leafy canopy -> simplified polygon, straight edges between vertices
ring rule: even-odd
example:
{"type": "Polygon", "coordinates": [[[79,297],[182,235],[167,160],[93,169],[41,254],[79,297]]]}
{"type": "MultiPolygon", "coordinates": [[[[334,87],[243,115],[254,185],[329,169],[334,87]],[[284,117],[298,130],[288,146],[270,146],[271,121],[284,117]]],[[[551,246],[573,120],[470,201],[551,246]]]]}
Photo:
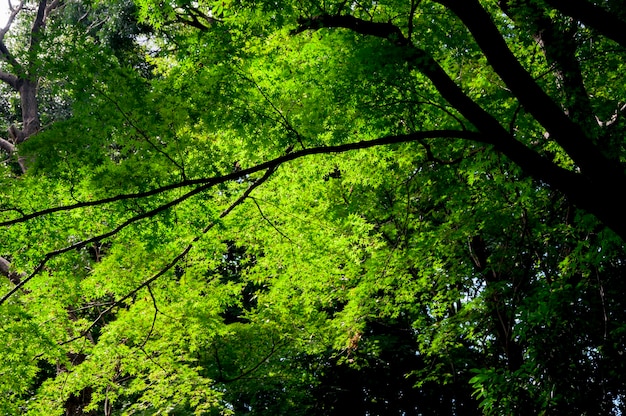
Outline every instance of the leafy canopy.
{"type": "Polygon", "coordinates": [[[6,109],[4,121],[22,132],[19,140],[0,142],[8,158],[1,175],[0,230],[0,335],[0,411],[4,414],[399,414],[620,414],[625,410],[624,241],[626,235],[621,194],[624,189],[624,58],[626,18],[618,2],[540,0],[491,2],[474,0],[352,2],[278,1],[124,1],[55,3],[26,3],[1,40],[1,79],[19,108],[33,107],[25,92],[8,81],[37,82],[38,127],[30,134],[25,116],[6,109]]]}

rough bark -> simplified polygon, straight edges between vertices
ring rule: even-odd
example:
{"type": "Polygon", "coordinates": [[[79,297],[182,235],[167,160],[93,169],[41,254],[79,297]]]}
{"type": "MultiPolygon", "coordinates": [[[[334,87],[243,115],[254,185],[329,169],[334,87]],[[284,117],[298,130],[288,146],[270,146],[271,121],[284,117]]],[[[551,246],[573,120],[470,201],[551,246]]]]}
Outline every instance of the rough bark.
{"type": "Polygon", "coordinates": [[[11,269],[11,265],[9,261],[3,257],[0,257],[0,273],[9,279],[13,284],[18,285],[21,281],[24,276],[23,274],[18,273],[11,269]]]}
{"type": "Polygon", "coordinates": [[[39,109],[38,107],[37,92],[38,82],[35,80],[30,80],[26,79],[21,81],[18,91],[20,95],[22,118],[22,129],[17,141],[18,144],[35,134],[39,131],[40,127],[39,109]]]}

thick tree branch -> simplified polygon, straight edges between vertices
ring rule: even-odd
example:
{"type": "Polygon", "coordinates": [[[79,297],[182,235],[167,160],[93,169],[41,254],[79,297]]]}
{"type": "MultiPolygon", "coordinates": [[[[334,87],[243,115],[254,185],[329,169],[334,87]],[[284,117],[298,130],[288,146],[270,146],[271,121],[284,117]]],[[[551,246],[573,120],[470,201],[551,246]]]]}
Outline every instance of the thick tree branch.
{"type": "Polygon", "coordinates": [[[402,34],[399,28],[389,23],[381,23],[369,22],[350,16],[322,16],[316,18],[303,20],[295,33],[308,29],[315,29],[320,28],[322,24],[327,24],[331,27],[342,27],[364,34],[388,39],[401,46],[405,46],[407,51],[407,60],[418,70],[426,75],[445,99],[477,128],[484,135],[479,141],[495,145],[496,149],[506,155],[536,179],[544,181],[560,188],[570,188],[572,182],[578,184],[582,178],[578,178],[575,174],[559,167],[516,140],[498,121],[464,93],[458,85],[450,78],[442,67],[427,53],[412,46],[402,34]]]}
{"type": "Polygon", "coordinates": [[[24,79],[19,82],[19,89],[22,117],[22,129],[17,131],[16,142],[18,144],[25,141],[30,137],[38,132],[40,128],[39,108],[37,96],[38,84],[38,79],[31,80],[31,75],[26,79],[24,79]]]}
{"type": "Polygon", "coordinates": [[[15,151],[15,146],[9,141],[5,139],[1,138],[0,139],[0,148],[8,154],[13,155],[15,151]]]}
{"type": "Polygon", "coordinates": [[[55,10],[59,8],[64,4],[62,0],[53,0],[46,6],[44,14],[44,20],[48,18],[51,13],[55,10]]]}
{"type": "MultiPolygon", "coordinates": [[[[22,74],[24,71],[22,67],[13,56],[8,49],[3,41],[0,40],[0,58],[6,62],[11,66],[13,71],[18,74],[22,74]]],[[[20,89],[19,88],[19,77],[17,76],[9,74],[1,80],[7,83],[16,90],[20,89]]]]}
{"type": "Polygon", "coordinates": [[[412,37],[414,26],[414,22],[415,14],[421,2],[421,0],[411,0],[411,4],[408,21],[408,33],[407,38],[409,41],[413,38],[412,37]]]}
{"type": "Polygon", "coordinates": [[[17,90],[18,86],[18,81],[19,81],[18,77],[12,74],[2,71],[0,71],[0,81],[4,82],[5,83],[14,89],[17,90]]]}
{"type": "Polygon", "coordinates": [[[210,29],[210,26],[219,21],[219,20],[209,16],[201,11],[198,7],[194,7],[190,5],[182,7],[187,14],[176,14],[176,20],[180,23],[194,27],[202,31],[206,31],[210,29]]]}
{"type": "MultiPolygon", "coordinates": [[[[422,52],[417,54],[416,65],[431,81],[444,98],[483,133],[485,142],[494,144],[494,148],[506,156],[536,180],[547,183],[564,194],[579,207],[586,210],[594,215],[626,241],[626,223],[623,219],[623,213],[626,209],[626,205],[620,196],[626,187],[623,173],[605,159],[605,166],[596,167],[592,178],[562,168],[515,139],[503,126],[463,92],[436,62],[422,52]]],[[[589,156],[594,160],[594,155],[589,156]]]]}
{"type": "Polygon", "coordinates": [[[614,163],[604,156],[589,138],[585,134],[581,127],[572,121],[552,99],[544,92],[520,63],[511,51],[487,12],[476,0],[438,0],[438,2],[447,7],[457,15],[471,33],[492,67],[529,113],[549,132],[551,137],[561,146],[578,166],[582,172],[593,180],[600,181],[610,177],[626,186],[626,181],[622,172],[614,163]]]}
{"type": "MultiPolygon", "coordinates": [[[[24,141],[39,131],[40,127],[39,109],[37,97],[38,82],[37,65],[36,61],[32,60],[26,64],[26,70],[22,70],[19,76],[18,90],[20,94],[22,117],[22,129],[18,133],[16,140],[17,143],[24,141]]],[[[33,53],[39,45],[42,39],[42,35],[47,21],[51,13],[61,5],[60,0],[39,0],[36,16],[32,24],[29,45],[29,52],[33,53]]]]}
{"type": "Polygon", "coordinates": [[[310,18],[302,18],[298,20],[299,26],[291,32],[294,35],[310,29],[314,30],[324,28],[331,28],[335,27],[346,28],[361,34],[383,38],[391,41],[400,46],[406,46],[410,44],[409,40],[396,25],[389,23],[381,23],[363,20],[349,15],[321,15],[310,18]]]}
{"type": "Polygon", "coordinates": [[[614,112],[608,120],[603,120],[599,119],[596,115],[596,120],[597,124],[601,127],[610,127],[614,125],[626,111],[626,104],[620,104],[619,106],[614,112]]]}
{"type": "MultiPolygon", "coordinates": [[[[22,280],[10,291],[0,299],[0,305],[27,283],[42,270],[50,259],[67,252],[80,249],[88,245],[115,235],[128,226],[141,220],[153,217],[179,204],[195,195],[199,194],[218,184],[233,180],[262,171],[273,171],[283,163],[309,155],[320,154],[338,153],[377,146],[415,141],[427,138],[464,138],[474,141],[484,141],[483,136],[475,132],[447,130],[437,131],[420,132],[398,136],[390,136],[378,139],[340,145],[306,149],[297,152],[293,152],[247,169],[240,170],[227,175],[193,181],[196,184],[202,185],[173,200],[141,214],[132,217],[126,220],[112,230],[47,253],[31,273],[22,280]]],[[[87,206],[98,205],[98,201],[84,203],[42,211],[1,223],[0,226],[5,226],[21,222],[56,211],[65,211],[87,206]]],[[[224,217],[237,205],[233,205],[223,213],[224,217]]],[[[168,190],[180,187],[176,184],[171,186],[168,190]]],[[[126,198],[135,198],[140,194],[135,194],[126,198]]],[[[107,202],[120,199],[110,198],[107,202]]],[[[254,184],[260,184],[258,179],[254,184]]],[[[192,181],[187,181],[186,187],[192,181]]],[[[100,200],[99,204],[106,203],[100,200]]],[[[244,193],[243,197],[249,194],[244,193]]]]}
{"type": "MultiPolygon", "coordinates": [[[[35,46],[39,43],[40,39],[40,34],[44,27],[47,14],[46,12],[48,7],[47,0],[39,0],[39,3],[35,20],[34,19],[31,29],[30,48],[31,52],[35,46]]],[[[58,3],[56,0],[52,3],[58,3]]]]}

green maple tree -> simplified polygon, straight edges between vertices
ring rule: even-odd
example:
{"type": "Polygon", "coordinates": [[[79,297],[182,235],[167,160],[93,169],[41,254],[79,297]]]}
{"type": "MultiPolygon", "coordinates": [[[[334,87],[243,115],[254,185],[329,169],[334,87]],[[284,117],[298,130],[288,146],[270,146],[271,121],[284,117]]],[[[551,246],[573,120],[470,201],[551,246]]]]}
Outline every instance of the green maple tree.
{"type": "Polygon", "coordinates": [[[0,235],[0,332],[6,341],[0,348],[0,411],[9,414],[620,414],[624,409],[624,220],[624,78],[625,17],[618,1],[603,2],[542,0],[485,2],[476,0],[353,2],[223,1],[41,2],[17,5],[6,30],[0,32],[1,81],[11,90],[21,116],[6,108],[7,134],[0,144],[8,159],[1,176],[0,235]]]}

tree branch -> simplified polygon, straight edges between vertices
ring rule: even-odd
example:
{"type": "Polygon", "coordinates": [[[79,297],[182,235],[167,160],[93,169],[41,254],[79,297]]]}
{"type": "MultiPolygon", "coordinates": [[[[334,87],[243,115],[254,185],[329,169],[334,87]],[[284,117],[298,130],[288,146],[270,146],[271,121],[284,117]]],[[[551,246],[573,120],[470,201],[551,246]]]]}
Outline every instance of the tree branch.
{"type": "MultiPolygon", "coordinates": [[[[14,72],[20,74],[24,72],[22,67],[19,63],[13,56],[7,48],[4,42],[0,39],[0,58],[12,66],[14,72]]],[[[20,78],[14,75],[7,74],[2,80],[8,84],[17,91],[19,88],[19,84],[20,78]]]]}
{"type": "Polygon", "coordinates": [[[10,0],[6,0],[9,4],[9,8],[11,12],[7,19],[7,23],[5,24],[4,28],[0,29],[0,42],[4,42],[4,38],[6,34],[10,29],[16,17],[22,9],[24,5],[24,1],[20,1],[17,6],[13,7],[10,0]]]}
{"type": "MultiPolygon", "coordinates": [[[[18,81],[19,81],[18,77],[12,74],[2,71],[0,71],[0,80],[16,90],[18,89],[18,81]]],[[[0,48],[1,50],[1,45],[0,48]]]]}
{"type": "Polygon", "coordinates": [[[44,257],[31,273],[17,284],[17,285],[0,299],[0,306],[13,294],[27,283],[35,276],[41,272],[49,260],[57,256],[73,250],[81,249],[89,244],[94,243],[112,236],[116,234],[128,226],[140,220],[152,217],[162,212],[211,187],[213,185],[203,185],[191,191],[184,195],[154,209],[135,216],[128,219],[113,229],[107,232],[78,242],[70,245],[47,253],[44,257]]]}
{"type": "MultiPolygon", "coordinates": [[[[200,238],[214,228],[218,221],[214,220],[202,230],[203,231],[190,242],[182,252],[177,255],[174,259],[158,272],[131,291],[113,303],[105,310],[101,312],[88,328],[79,336],[63,342],[62,344],[67,344],[83,337],[91,331],[100,320],[123,302],[137,294],[142,288],[147,287],[170,270],[182,259],[186,256],[200,238]]],[[[276,166],[267,169],[264,175],[249,186],[243,194],[230,205],[219,215],[218,219],[222,219],[227,216],[230,212],[247,199],[253,190],[268,180],[278,167],[276,166]]],[[[11,292],[0,300],[0,305],[12,294],[11,292]]]]}
{"type": "Polygon", "coordinates": [[[12,155],[13,155],[15,151],[15,147],[12,143],[5,139],[1,138],[0,139],[0,149],[4,150],[7,154],[12,155]]]}
{"type": "Polygon", "coordinates": [[[23,277],[25,277],[25,274],[16,272],[11,269],[9,261],[3,257],[0,256],[0,273],[9,279],[13,284],[18,285],[23,277]]]}
{"type": "Polygon", "coordinates": [[[33,50],[40,40],[39,34],[43,30],[45,22],[47,15],[46,11],[47,9],[47,0],[39,0],[36,16],[31,28],[31,32],[30,45],[29,50],[33,50]]]}
{"type": "Polygon", "coordinates": [[[207,189],[215,185],[235,180],[302,157],[318,154],[324,154],[341,153],[353,150],[364,149],[379,146],[412,142],[422,139],[447,138],[456,138],[479,142],[487,142],[486,138],[479,133],[469,131],[447,130],[434,130],[401,135],[387,136],[382,138],[333,146],[325,146],[295,151],[249,168],[244,169],[224,175],[207,178],[202,178],[182,181],[144,192],[138,193],[117,195],[113,197],[44,209],[13,219],[0,222],[0,226],[7,226],[24,222],[53,213],[107,204],[125,200],[139,199],[160,194],[168,191],[190,186],[203,185],[202,190],[207,189]]]}
{"type": "Polygon", "coordinates": [[[626,179],[621,171],[612,161],[605,157],[586,135],[580,126],[572,121],[550,97],[544,92],[523,67],[511,51],[487,12],[477,0],[436,0],[441,4],[445,6],[455,13],[469,30],[483,52],[491,66],[530,114],[549,132],[551,137],[558,143],[579,167],[582,173],[591,179],[600,182],[608,177],[612,177],[626,186],[626,179]]]}
{"type": "Polygon", "coordinates": [[[626,112],[626,104],[621,104],[620,103],[619,108],[616,109],[609,119],[604,121],[595,116],[597,124],[601,127],[610,127],[614,124],[619,120],[620,116],[626,112]]]}
{"type": "Polygon", "coordinates": [[[182,8],[187,14],[182,14],[176,13],[176,20],[180,23],[194,27],[202,31],[206,31],[210,29],[210,26],[219,21],[218,19],[209,16],[201,11],[198,7],[194,7],[190,5],[187,5],[182,8]],[[207,23],[200,22],[201,19],[207,23]]]}
{"type": "Polygon", "coordinates": [[[571,121],[534,81],[511,52],[488,14],[476,0],[437,0],[457,14],[472,33],[490,63],[525,108],[551,133],[551,137],[568,153],[581,170],[582,174],[567,170],[547,159],[517,140],[498,121],[464,93],[433,58],[424,51],[415,47],[405,38],[401,36],[400,29],[388,23],[367,22],[350,16],[325,16],[302,20],[300,26],[292,33],[297,33],[307,29],[318,29],[327,24],[331,27],[343,27],[363,34],[385,38],[405,48],[407,62],[428,77],[440,94],[479,130],[482,136],[480,141],[491,144],[536,180],[549,184],[569,197],[573,203],[593,214],[626,241],[626,222],[622,221],[626,205],[616,194],[626,189],[626,178],[621,168],[603,155],[584,134],[580,126],[571,121]]]}
{"type": "MultiPolygon", "coordinates": [[[[428,77],[442,96],[482,133],[482,138],[475,140],[490,144],[517,164],[527,173],[536,179],[546,182],[565,192],[573,191],[581,185],[582,177],[558,166],[543,157],[520,142],[510,135],[498,121],[464,93],[458,85],[449,77],[445,71],[429,54],[409,44],[407,38],[402,38],[399,42],[400,46],[406,46],[407,52],[407,60],[418,70],[428,77]]],[[[308,19],[319,27],[321,23],[336,25],[365,34],[389,39],[398,44],[398,40],[401,33],[399,28],[392,29],[390,23],[378,23],[368,22],[349,16],[339,18],[326,18],[308,19]]],[[[415,138],[424,139],[428,137],[415,138]]]]}
{"type": "Polygon", "coordinates": [[[47,19],[52,12],[58,8],[64,5],[62,1],[60,0],[53,0],[50,4],[46,6],[44,14],[44,19],[47,19]]]}
{"type": "MultiPolygon", "coordinates": [[[[427,138],[462,138],[474,141],[486,141],[484,136],[476,132],[449,130],[419,132],[403,135],[385,137],[378,139],[341,145],[312,148],[290,153],[247,169],[241,170],[222,176],[186,182],[188,186],[192,182],[202,185],[169,202],[144,213],[131,217],[113,229],[107,232],[47,253],[34,270],[10,291],[0,299],[0,305],[4,303],[8,298],[27,283],[44,268],[48,261],[54,257],[67,252],[83,248],[89,244],[94,243],[112,236],[128,226],[143,219],[152,217],[171,208],[192,197],[218,184],[233,180],[265,170],[265,176],[254,183],[258,186],[260,180],[265,178],[270,170],[272,172],[282,164],[308,155],[338,153],[354,150],[399,143],[405,143],[427,138]]],[[[53,212],[72,210],[78,208],[97,205],[123,199],[137,198],[138,194],[133,194],[110,198],[103,200],[80,203],[69,206],[53,208],[33,213],[16,219],[3,222],[0,226],[5,226],[18,223],[53,212]]],[[[181,186],[179,183],[149,192],[153,194],[160,193],[164,189],[174,189],[181,186]]],[[[221,214],[225,216],[238,204],[234,204],[221,214]]],[[[181,252],[180,259],[185,255],[181,252]]],[[[242,196],[246,198],[249,192],[242,196]]],[[[250,187],[250,192],[255,187],[250,187]]],[[[211,228],[207,228],[204,234],[211,228]]],[[[187,248],[191,250],[191,245],[187,248]]],[[[173,263],[170,268],[177,263],[173,263]]]]}
{"type": "Polygon", "coordinates": [[[410,43],[409,39],[405,37],[400,28],[391,23],[382,23],[363,20],[349,15],[321,15],[310,18],[302,18],[298,19],[298,27],[290,33],[294,35],[310,29],[315,30],[323,28],[330,28],[335,27],[346,28],[361,34],[387,39],[399,46],[408,46],[410,43]]]}

